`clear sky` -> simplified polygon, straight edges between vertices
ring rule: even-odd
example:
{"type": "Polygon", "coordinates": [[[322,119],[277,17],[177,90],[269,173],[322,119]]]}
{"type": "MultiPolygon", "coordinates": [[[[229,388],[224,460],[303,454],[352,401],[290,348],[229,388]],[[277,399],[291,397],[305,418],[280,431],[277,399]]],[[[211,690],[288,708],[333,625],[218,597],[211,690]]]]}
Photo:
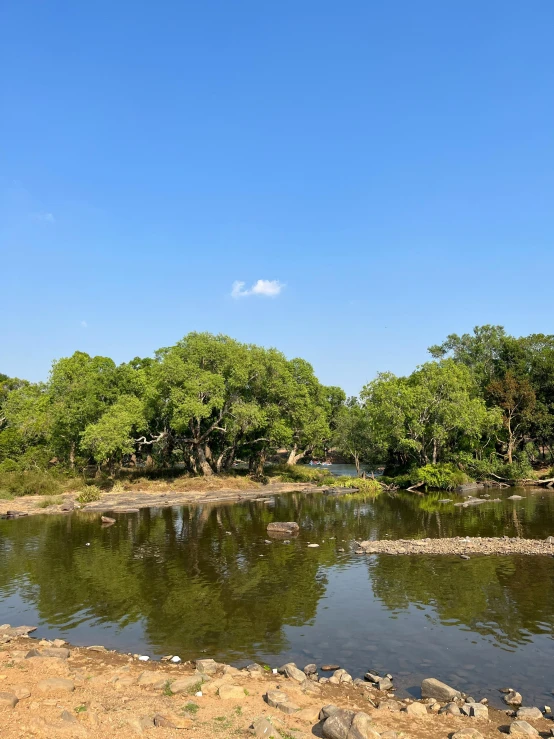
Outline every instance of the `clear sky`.
{"type": "Polygon", "coordinates": [[[78,349],[124,361],[168,345],[194,329],[226,333],[242,341],[262,344],[311,361],[321,380],[354,393],[380,369],[405,374],[427,358],[426,347],[482,323],[500,323],[512,334],[553,333],[554,213],[554,2],[550,0],[384,0],[201,0],[79,0],[4,0],[0,22],[0,290],[0,373],[45,380],[52,360],[78,349]]]}

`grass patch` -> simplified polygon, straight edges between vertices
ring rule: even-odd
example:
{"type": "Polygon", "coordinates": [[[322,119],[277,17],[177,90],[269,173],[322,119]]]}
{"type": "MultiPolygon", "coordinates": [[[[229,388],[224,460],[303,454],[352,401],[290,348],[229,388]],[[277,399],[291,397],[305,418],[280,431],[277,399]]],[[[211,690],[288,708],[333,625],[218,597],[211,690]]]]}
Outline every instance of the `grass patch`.
{"type": "Polygon", "coordinates": [[[173,695],[171,688],[172,681],[168,680],[165,684],[163,688],[163,695],[170,697],[174,696],[173,695]]]}
{"type": "Polygon", "coordinates": [[[199,707],[196,703],[190,702],[189,702],[182,707],[182,711],[189,714],[194,715],[199,711],[199,707]]]}
{"type": "Polygon", "coordinates": [[[4,489],[0,489],[0,499],[5,500],[12,500],[16,497],[9,491],[4,489]]]}
{"type": "Polygon", "coordinates": [[[101,492],[100,488],[94,485],[89,485],[83,490],[79,494],[77,498],[78,502],[84,504],[97,501],[101,498],[101,492]]]}
{"type": "Polygon", "coordinates": [[[363,478],[344,476],[342,476],[334,479],[330,487],[343,488],[356,488],[361,493],[373,495],[376,495],[382,492],[382,487],[377,481],[372,478],[363,478]]]}
{"type": "Polygon", "coordinates": [[[198,682],[188,688],[187,692],[191,695],[194,695],[201,690],[202,684],[202,680],[199,680],[198,682]]]}
{"type": "Polygon", "coordinates": [[[267,467],[265,473],[268,477],[283,482],[290,482],[313,483],[319,485],[325,485],[330,484],[336,479],[326,471],[305,465],[289,465],[283,464],[281,465],[272,465],[267,467]]]}
{"type": "Polygon", "coordinates": [[[240,706],[236,706],[235,709],[234,709],[237,716],[240,717],[242,716],[242,707],[240,706]]]}
{"type": "Polygon", "coordinates": [[[74,710],[76,713],[80,713],[88,711],[87,710],[87,706],[83,704],[80,705],[74,708],[74,710]]]}
{"type": "Polygon", "coordinates": [[[51,496],[61,494],[68,485],[68,480],[61,477],[49,471],[33,470],[27,470],[23,471],[16,471],[0,472],[0,489],[14,496],[33,495],[44,495],[51,496]]]}
{"type": "Polygon", "coordinates": [[[60,496],[53,497],[49,496],[36,504],[37,508],[45,509],[56,505],[61,505],[63,502],[63,498],[60,496]]]}
{"type": "Polygon", "coordinates": [[[216,730],[226,730],[232,728],[232,720],[228,717],[224,716],[214,717],[214,721],[216,730]]]}

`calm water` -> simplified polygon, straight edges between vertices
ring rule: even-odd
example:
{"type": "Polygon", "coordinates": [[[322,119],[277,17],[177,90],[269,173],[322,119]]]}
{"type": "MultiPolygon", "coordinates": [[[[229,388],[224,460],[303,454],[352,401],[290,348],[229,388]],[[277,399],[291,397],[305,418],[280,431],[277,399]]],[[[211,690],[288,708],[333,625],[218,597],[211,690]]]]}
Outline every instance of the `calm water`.
{"type": "Polygon", "coordinates": [[[144,510],[137,514],[118,515],[116,525],[101,529],[99,515],[43,516],[0,522],[0,623],[39,625],[38,636],[63,637],[76,644],[96,644],[156,656],[178,653],[183,659],[206,655],[240,665],[253,659],[276,666],[291,659],[302,666],[309,662],[337,662],[359,677],[368,669],[393,673],[402,692],[414,692],[423,676],[436,676],[480,698],[486,695],[498,703],[496,689],[509,685],[521,690],[527,705],[551,703],[554,686],[554,557],[507,557],[471,558],[357,556],[350,553],[352,539],[470,535],[504,535],[542,538],[554,533],[554,495],[524,491],[525,500],[463,509],[437,502],[443,495],[414,496],[407,493],[367,500],[291,493],[265,503],[144,510]],[[288,544],[278,541],[265,545],[267,523],[274,520],[296,520],[301,526],[301,535],[288,544]],[[306,548],[307,542],[320,543],[319,549],[306,548]]]}

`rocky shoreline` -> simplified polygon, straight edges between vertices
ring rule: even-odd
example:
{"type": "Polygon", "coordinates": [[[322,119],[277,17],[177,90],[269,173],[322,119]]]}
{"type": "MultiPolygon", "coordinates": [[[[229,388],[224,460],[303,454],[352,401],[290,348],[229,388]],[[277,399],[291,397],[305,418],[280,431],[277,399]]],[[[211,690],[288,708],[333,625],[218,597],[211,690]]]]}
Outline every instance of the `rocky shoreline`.
{"type": "Polygon", "coordinates": [[[155,663],[145,656],[127,655],[107,650],[103,646],[71,647],[62,640],[32,640],[33,627],[0,626],[0,735],[6,739],[33,737],[95,739],[110,737],[126,739],[140,735],[164,738],[182,736],[198,739],[217,737],[252,737],[268,739],[306,739],[312,735],[330,739],[492,739],[506,733],[514,737],[552,736],[553,719],[549,708],[521,707],[523,697],[513,689],[502,690],[507,709],[503,711],[488,707],[486,699],[478,700],[431,677],[421,682],[421,700],[396,698],[393,676],[370,673],[355,679],[338,665],[307,665],[302,669],[292,662],[277,668],[252,663],[241,669],[206,658],[184,663],[172,654],[155,663]]]}
{"type": "Polygon", "coordinates": [[[355,542],[355,553],[361,555],[367,554],[412,555],[424,554],[435,555],[455,555],[468,559],[472,555],[531,555],[554,556],[554,536],[550,536],[543,540],[503,537],[468,537],[383,540],[355,542]]]}

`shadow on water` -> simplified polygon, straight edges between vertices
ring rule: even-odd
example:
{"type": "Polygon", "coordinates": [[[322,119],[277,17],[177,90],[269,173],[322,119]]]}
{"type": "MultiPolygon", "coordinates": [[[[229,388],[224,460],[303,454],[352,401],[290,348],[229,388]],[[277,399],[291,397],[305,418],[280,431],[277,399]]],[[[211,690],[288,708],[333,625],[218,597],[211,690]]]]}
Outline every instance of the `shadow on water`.
{"type": "Polygon", "coordinates": [[[554,611],[554,559],[543,557],[473,557],[469,562],[453,557],[361,557],[351,554],[350,544],[354,539],[471,535],[545,537],[554,531],[554,495],[526,490],[524,500],[490,503],[465,509],[438,502],[444,495],[414,496],[406,493],[372,499],[290,493],[266,503],[252,502],[231,506],[206,506],[143,510],[138,514],[117,515],[117,524],[102,530],[98,514],[77,513],[70,516],[44,516],[0,522],[0,622],[41,624],[37,635],[60,635],[77,644],[99,643],[125,651],[180,655],[184,659],[204,654],[238,663],[254,659],[275,665],[291,658],[300,663],[335,661],[358,675],[369,669],[394,673],[403,690],[411,690],[424,676],[436,676],[480,696],[498,696],[489,689],[509,684],[522,690],[526,701],[544,702],[551,693],[554,611]],[[302,526],[299,538],[267,544],[266,526],[272,520],[295,520],[302,526]]]}

